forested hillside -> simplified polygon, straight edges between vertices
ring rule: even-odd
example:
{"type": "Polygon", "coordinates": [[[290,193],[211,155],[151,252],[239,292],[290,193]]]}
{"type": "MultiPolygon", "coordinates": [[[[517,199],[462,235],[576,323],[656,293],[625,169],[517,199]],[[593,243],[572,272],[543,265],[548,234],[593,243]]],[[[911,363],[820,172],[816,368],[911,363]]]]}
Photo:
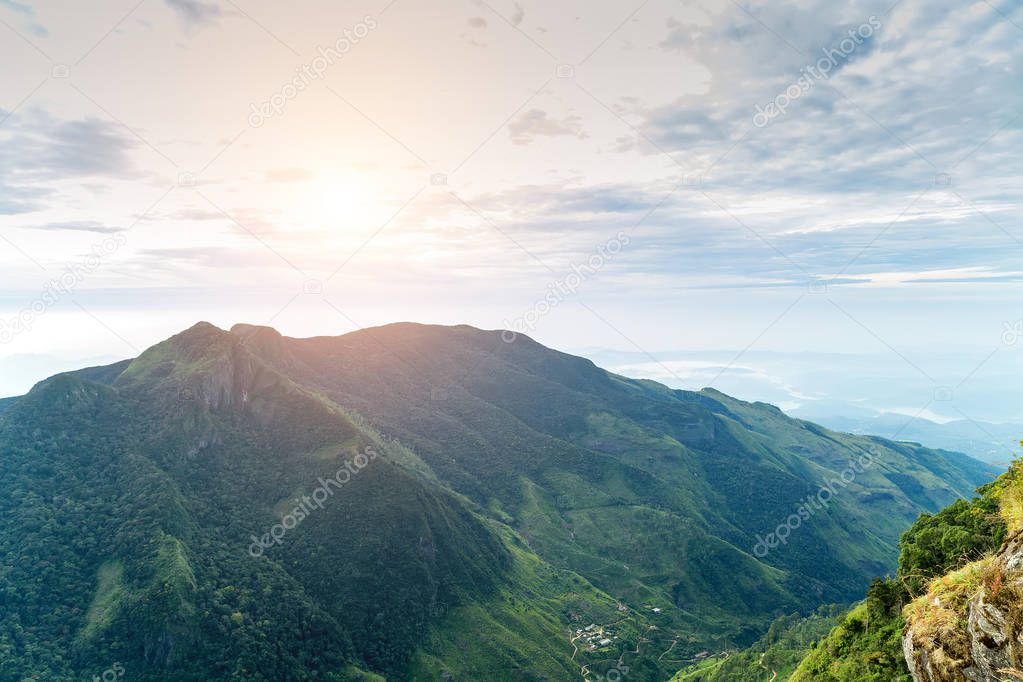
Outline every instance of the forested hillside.
{"type": "Polygon", "coordinates": [[[963,615],[943,611],[944,616],[933,620],[922,615],[934,605],[944,603],[946,607],[965,609],[965,602],[983,579],[977,569],[1003,542],[1016,514],[1020,470],[1018,464],[996,481],[981,488],[972,500],[958,500],[935,515],[923,514],[902,537],[898,570],[893,577],[875,579],[867,591],[865,601],[856,608],[808,655],[792,678],[793,682],[910,681],[910,675],[903,651],[903,634],[908,620],[935,628],[931,635],[940,638],[939,630],[955,623],[963,615]]]}
{"type": "Polygon", "coordinates": [[[665,680],[703,650],[714,652],[754,643],[778,617],[859,594],[871,576],[893,566],[900,524],[940,507],[989,477],[993,470],[968,458],[901,443],[839,434],[790,418],[769,405],[744,403],[712,391],[693,393],[620,377],[520,336],[508,344],[498,332],[401,324],[335,338],[289,340],[266,328],[239,326],[230,333],[202,323],[124,363],[54,377],[0,410],[0,679],[81,679],[120,665],[138,680],[181,679],[565,679],[629,673],[630,679],[665,680]],[[833,496],[764,553],[757,546],[825,487],[833,496]]]}

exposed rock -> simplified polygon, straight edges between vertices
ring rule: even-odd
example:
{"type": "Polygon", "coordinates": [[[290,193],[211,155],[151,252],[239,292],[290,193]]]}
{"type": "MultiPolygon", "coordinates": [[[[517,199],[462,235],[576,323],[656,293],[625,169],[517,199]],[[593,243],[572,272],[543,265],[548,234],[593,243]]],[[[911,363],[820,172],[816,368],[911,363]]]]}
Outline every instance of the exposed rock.
{"type": "Polygon", "coordinates": [[[1009,537],[993,558],[971,564],[935,582],[930,591],[907,608],[907,625],[903,639],[904,655],[915,682],[988,682],[1023,681],[1023,532],[1009,537]]]}

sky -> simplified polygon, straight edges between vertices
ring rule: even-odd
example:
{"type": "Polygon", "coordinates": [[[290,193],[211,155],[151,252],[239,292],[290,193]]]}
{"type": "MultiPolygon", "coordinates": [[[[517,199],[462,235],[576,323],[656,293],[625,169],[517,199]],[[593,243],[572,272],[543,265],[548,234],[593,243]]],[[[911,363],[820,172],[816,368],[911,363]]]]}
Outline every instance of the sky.
{"type": "Polygon", "coordinates": [[[557,348],[621,361],[616,367],[685,387],[722,382],[741,397],[769,397],[787,406],[831,398],[948,419],[1023,420],[1023,394],[1015,388],[1023,345],[1023,230],[1019,200],[1023,181],[1023,3],[1002,0],[799,1],[649,0],[636,2],[400,0],[329,2],[322,0],[109,0],[81,3],[0,0],[0,61],[0,123],[0,395],[14,395],[56,372],[130,356],[203,318],[226,328],[239,321],[273,325],[290,336],[332,334],[402,320],[516,330],[557,348]],[[812,380],[817,368],[844,377],[829,389],[812,380]]]}

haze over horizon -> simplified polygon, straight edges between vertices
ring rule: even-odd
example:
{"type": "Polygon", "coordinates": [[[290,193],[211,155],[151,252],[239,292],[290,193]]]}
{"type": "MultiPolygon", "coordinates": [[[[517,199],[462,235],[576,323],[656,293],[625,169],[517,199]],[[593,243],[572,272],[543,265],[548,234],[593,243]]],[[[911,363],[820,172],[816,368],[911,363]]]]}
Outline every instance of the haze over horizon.
{"type": "MultiPolygon", "coordinates": [[[[600,366],[630,378],[651,379],[673,388],[696,391],[709,387],[746,401],[773,403],[791,416],[815,421],[838,430],[920,442],[933,447],[964,452],[985,461],[1001,464],[1011,460],[1019,441],[1021,415],[1016,387],[1002,383],[998,374],[1004,367],[985,362],[969,371],[968,380],[953,386],[957,371],[964,373],[974,358],[968,353],[942,354],[939,359],[952,364],[946,385],[931,386],[932,377],[906,377],[895,387],[889,378],[900,373],[905,359],[896,354],[788,353],[752,350],[736,351],[620,351],[596,348],[554,349],[588,358],[600,366]],[[914,404],[919,395],[928,397],[923,408],[914,404]]],[[[23,357],[0,372],[9,386],[24,382],[18,393],[26,392],[32,384],[55,373],[48,363],[26,364],[23,357]],[[45,366],[46,376],[37,377],[45,366]]],[[[111,355],[99,357],[60,369],[68,371],[112,363],[126,358],[111,355]]],[[[263,326],[231,322],[218,325],[225,330],[240,326],[263,326]]],[[[511,343],[520,335],[502,333],[502,338],[511,343]]],[[[408,325],[400,322],[389,326],[408,325]]]]}

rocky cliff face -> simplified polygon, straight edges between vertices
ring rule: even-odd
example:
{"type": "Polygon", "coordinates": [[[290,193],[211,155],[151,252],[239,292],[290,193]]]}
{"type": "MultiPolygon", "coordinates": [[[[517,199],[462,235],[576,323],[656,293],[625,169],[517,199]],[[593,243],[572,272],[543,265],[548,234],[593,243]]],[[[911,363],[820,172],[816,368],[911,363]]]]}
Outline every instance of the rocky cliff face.
{"type": "Polygon", "coordinates": [[[915,682],[990,682],[1023,681],[1023,532],[1018,532],[1008,538],[995,556],[971,564],[932,583],[928,593],[906,608],[907,624],[903,640],[904,655],[915,682]]]}

